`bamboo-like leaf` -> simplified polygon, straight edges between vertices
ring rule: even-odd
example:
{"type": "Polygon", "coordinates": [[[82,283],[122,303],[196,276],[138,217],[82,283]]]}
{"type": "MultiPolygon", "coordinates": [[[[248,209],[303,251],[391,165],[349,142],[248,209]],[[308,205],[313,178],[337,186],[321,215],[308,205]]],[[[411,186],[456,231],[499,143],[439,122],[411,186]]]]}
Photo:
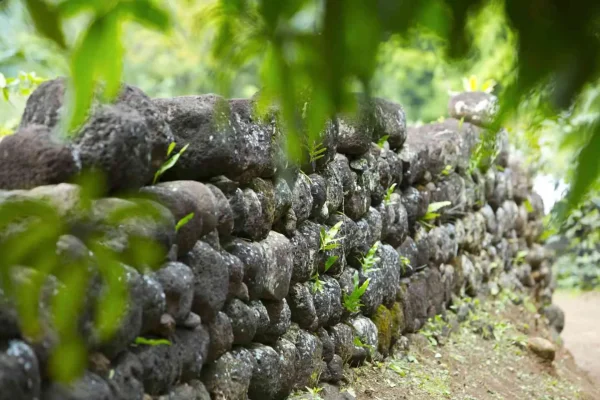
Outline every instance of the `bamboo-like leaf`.
{"type": "Polygon", "coordinates": [[[188,214],[179,220],[176,225],[176,231],[178,231],[190,221],[194,216],[195,215],[194,212],[188,214]]]}
{"type": "Polygon", "coordinates": [[[66,48],[66,44],[61,24],[61,19],[59,11],[53,4],[50,4],[43,0],[25,0],[25,3],[37,31],[43,36],[53,41],[62,48],[66,48]]]}
{"type": "Polygon", "coordinates": [[[96,71],[94,59],[99,56],[96,52],[98,48],[103,48],[103,21],[100,19],[93,22],[84,34],[84,36],[74,49],[71,59],[71,74],[72,84],[70,87],[72,94],[71,99],[70,110],[71,114],[69,119],[68,128],[71,131],[83,124],[87,117],[94,96],[96,71]]]}
{"type": "Polygon", "coordinates": [[[120,3],[121,10],[127,13],[129,17],[137,22],[150,28],[164,32],[169,30],[172,25],[171,17],[167,11],[161,8],[153,0],[136,0],[134,1],[125,1],[120,3]]]}
{"type": "MultiPolygon", "coordinates": [[[[597,123],[591,127],[592,131],[591,137],[579,154],[576,168],[574,181],[568,195],[568,211],[576,208],[585,196],[590,187],[600,178],[600,123],[597,123]]],[[[566,213],[562,214],[561,219],[566,218],[566,213]]]]}
{"type": "Polygon", "coordinates": [[[136,345],[145,345],[150,346],[169,345],[173,344],[169,340],[165,339],[154,339],[142,337],[136,337],[135,342],[136,345]]]}

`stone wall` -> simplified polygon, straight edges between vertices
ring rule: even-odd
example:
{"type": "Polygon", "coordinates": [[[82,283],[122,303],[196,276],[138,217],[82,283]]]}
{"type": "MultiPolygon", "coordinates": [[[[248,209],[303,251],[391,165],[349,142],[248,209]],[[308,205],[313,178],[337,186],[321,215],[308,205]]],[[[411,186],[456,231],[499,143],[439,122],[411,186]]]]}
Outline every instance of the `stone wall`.
{"type": "MultiPolygon", "coordinates": [[[[51,381],[47,369],[47,353],[53,342],[43,346],[21,335],[17,317],[7,298],[0,307],[0,399],[143,399],[145,395],[161,399],[284,399],[295,389],[342,381],[344,364],[358,365],[368,359],[386,358],[403,335],[418,331],[431,316],[445,313],[456,297],[493,294],[502,289],[533,290],[547,304],[552,296],[551,272],[545,251],[536,242],[542,229],[543,200],[533,192],[527,171],[509,160],[506,132],[502,132],[496,163],[484,173],[470,167],[470,159],[493,112],[496,99],[484,93],[463,93],[451,99],[449,120],[407,129],[402,107],[382,99],[360,100],[358,117],[341,116],[327,126],[309,161],[299,169],[286,161],[276,111],[268,118],[255,118],[252,100],[226,100],[213,94],[151,100],[138,89],[127,85],[114,105],[95,105],[93,114],[74,140],[65,144],[53,138],[64,96],[64,80],[44,82],[30,97],[18,133],[0,141],[0,184],[2,201],[18,198],[50,200],[72,227],[82,225],[73,210],[79,199],[80,187],[69,182],[83,169],[92,168],[105,172],[108,194],[150,198],[146,203],[165,217],[159,222],[139,222],[110,231],[110,245],[125,250],[129,234],[134,231],[154,240],[167,254],[158,271],[123,266],[131,297],[127,312],[114,338],[90,342],[90,362],[84,377],[69,388],[51,381]],[[171,142],[190,146],[157,185],[149,185],[171,142]],[[368,280],[359,309],[353,309],[348,298],[368,280]],[[139,337],[168,339],[171,344],[132,344],[139,337]],[[177,231],[174,223],[192,212],[194,217],[177,231]],[[447,202],[435,215],[428,214],[429,204],[447,202]]],[[[108,211],[129,205],[131,200],[108,197],[93,201],[87,225],[103,226],[108,211]]],[[[80,229],[71,229],[56,245],[62,256],[87,253],[80,229]]],[[[90,289],[93,298],[101,289],[90,289]]]]}

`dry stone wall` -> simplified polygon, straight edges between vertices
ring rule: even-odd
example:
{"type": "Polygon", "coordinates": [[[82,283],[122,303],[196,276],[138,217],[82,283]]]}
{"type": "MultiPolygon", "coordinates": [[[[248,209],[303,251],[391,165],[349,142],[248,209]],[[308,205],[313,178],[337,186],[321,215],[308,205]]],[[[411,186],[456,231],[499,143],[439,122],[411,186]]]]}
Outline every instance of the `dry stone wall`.
{"type": "MultiPolygon", "coordinates": [[[[546,252],[537,242],[542,229],[543,200],[532,189],[527,171],[509,160],[505,131],[501,135],[496,162],[485,172],[470,169],[470,159],[494,110],[495,98],[483,93],[462,93],[451,100],[448,120],[407,129],[404,111],[399,105],[381,99],[361,100],[358,117],[341,116],[327,125],[318,144],[323,151],[300,169],[286,161],[276,111],[267,118],[256,118],[252,99],[227,100],[213,94],[151,100],[135,87],[126,86],[114,105],[95,105],[91,117],[72,142],[61,142],[53,136],[63,104],[65,82],[59,79],[42,84],[30,97],[18,132],[0,141],[0,184],[2,201],[25,198],[50,200],[73,228],[81,224],[75,211],[81,189],[70,181],[83,169],[94,168],[105,173],[109,197],[93,201],[88,225],[105,227],[107,211],[127,207],[131,201],[115,197],[121,192],[148,199],[146,204],[164,217],[158,222],[139,220],[110,231],[110,245],[125,252],[131,232],[151,238],[168,254],[156,272],[124,265],[130,300],[125,317],[111,340],[89,341],[90,363],[83,377],[70,388],[50,380],[46,364],[53,341],[43,346],[22,336],[15,310],[6,298],[0,307],[0,399],[22,400],[29,399],[284,399],[295,389],[342,381],[344,365],[388,356],[402,336],[419,330],[430,317],[445,313],[456,297],[492,294],[502,289],[535,291],[545,303],[551,303],[552,279],[546,252]],[[190,145],[160,184],[150,185],[154,172],[164,161],[168,144],[190,145]],[[369,280],[358,310],[348,306],[347,297],[369,280]],[[169,339],[170,345],[132,345],[137,336],[169,339]],[[436,218],[425,217],[432,203],[448,202],[436,218]],[[191,213],[195,216],[176,232],[175,223],[191,213]],[[325,246],[323,235],[331,234],[334,246],[325,246]]],[[[90,252],[83,243],[81,229],[71,229],[56,245],[64,257],[90,252]]],[[[102,282],[94,282],[90,298],[101,292],[102,282]]]]}

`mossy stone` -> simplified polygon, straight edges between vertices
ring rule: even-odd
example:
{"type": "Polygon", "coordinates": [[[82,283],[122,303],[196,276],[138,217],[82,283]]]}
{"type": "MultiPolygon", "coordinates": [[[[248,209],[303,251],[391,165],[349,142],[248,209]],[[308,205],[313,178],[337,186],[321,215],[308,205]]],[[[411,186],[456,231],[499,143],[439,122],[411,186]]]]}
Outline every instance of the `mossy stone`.
{"type": "Polygon", "coordinates": [[[376,326],[378,331],[378,349],[381,354],[388,357],[392,342],[392,336],[394,332],[394,321],[392,313],[389,309],[382,305],[380,305],[371,319],[376,326]]]}

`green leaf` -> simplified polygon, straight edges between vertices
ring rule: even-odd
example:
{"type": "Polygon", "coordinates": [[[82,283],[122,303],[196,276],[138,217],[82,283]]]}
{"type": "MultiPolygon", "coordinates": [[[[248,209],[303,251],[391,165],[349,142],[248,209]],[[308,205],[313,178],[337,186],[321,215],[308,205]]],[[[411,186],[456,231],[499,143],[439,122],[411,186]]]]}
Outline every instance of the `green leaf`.
{"type": "Polygon", "coordinates": [[[150,28],[164,32],[170,30],[172,23],[171,18],[168,12],[161,8],[152,0],[137,0],[122,2],[119,5],[123,12],[127,13],[128,16],[139,23],[150,28]]]}
{"type": "Polygon", "coordinates": [[[95,50],[103,47],[102,34],[103,36],[103,26],[101,20],[95,20],[86,31],[81,40],[76,46],[71,57],[71,74],[72,84],[70,88],[72,92],[72,104],[70,104],[70,116],[68,125],[68,129],[72,130],[80,126],[85,122],[87,115],[92,103],[95,87],[95,64],[94,60],[98,55],[95,50]]]}
{"type": "Polygon", "coordinates": [[[99,5],[97,0],[65,0],[57,5],[57,9],[60,14],[63,18],[67,18],[72,17],[82,12],[93,11],[98,11],[99,5]]]}
{"type": "Polygon", "coordinates": [[[159,169],[155,174],[153,182],[155,185],[158,180],[164,173],[175,165],[182,154],[186,151],[190,144],[186,144],[178,153],[174,155],[165,162],[159,169]]]}
{"type": "Polygon", "coordinates": [[[153,339],[142,337],[136,337],[135,342],[136,345],[146,345],[150,346],[169,345],[173,344],[169,340],[165,339],[153,339]]]}
{"type": "Polygon", "coordinates": [[[84,344],[81,339],[71,338],[69,340],[61,343],[55,348],[51,355],[49,362],[49,368],[50,374],[54,380],[63,383],[70,383],[83,374],[87,363],[87,352],[84,344]]]}
{"type": "Polygon", "coordinates": [[[383,148],[389,137],[389,135],[384,135],[379,139],[377,143],[378,147],[383,148]]]}
{"type": "Polygon", "coordinates": [[[451,202],[449,201],[443,201],[441,202],[437,202],[431,203],[429,204],[427,212],[430,213],[434,213],[444,207],[451,205],[451,202]]]}
{"type": "Polygon", "coordinates": [[[95,71],[99,78],[103,79],[105,84],[103,94],[103,98],[108,102],[112,101],[119,93],[121,88],[121,79],[123,67],[124,49],[122,41],[122,25],[119,14],[115,9],[103,17],[100,47],[96,50],[95,67],[95,71]],[[106,57],[107,53],[111,57],[106,57]]]}
{"type": "Polygon", "coordinates": [[[41,0],[25,0],[26,5],[35,27],[38,32],[43,36],[51,40],[64,49],[66,46],[65,40],[61,25],[61,17],[57,8],[53,5],[41,0]]]}
{"type": "Polygon", "coordinates": [[[324,271],[327,272],[335,263],[339,258],[339,256],[331,256],[326,260],[324,271]]]}
{"type": "MultiPolygon", "coordinates": [[[[576,208],[586,195],[588,191],[600,176],[600,123],[596,123],[592,128],[591,126],[592,131],[590,139],[581,151],[578,157],[574,181],[568,195],[568,210],[576,208]]],[[[560,219],[565,219],[566,215],[564,212],[560,219]]]]}
{"type": "Polygon", "coordinates": [[[526,199],[523,204],[524,204],[525,208],[528,213],[530,213],[534,212],[534,209],[529,199],[526,199]]]}
{"type": "Polygon", "coordinates": [[[176,231],[178,231],[185,225],[193,218],[195,214],[193,212],[188,214],[179,220],[176,225],[176,231]]]}
{"type": "Polygon", "coordinates": [[[172,142],[169,146],[167,152],[167,157],[169,157],[174,149],[175,149],[176,145],[176,142],[172,142]]]}

